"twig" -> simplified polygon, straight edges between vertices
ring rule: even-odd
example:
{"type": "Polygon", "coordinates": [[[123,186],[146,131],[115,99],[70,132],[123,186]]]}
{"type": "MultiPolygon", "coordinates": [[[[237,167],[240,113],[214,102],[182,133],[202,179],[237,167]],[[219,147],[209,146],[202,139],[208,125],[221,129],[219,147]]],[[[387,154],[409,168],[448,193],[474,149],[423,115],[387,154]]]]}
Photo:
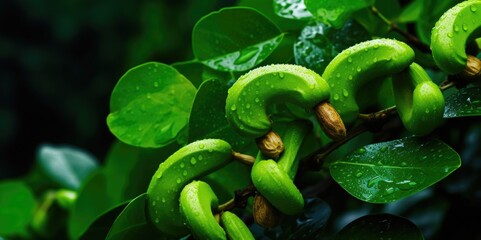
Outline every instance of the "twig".
{"type": "Polygon", "coordinates": [[[254,196],[256,192],[256,190],[253,184],[250,184],[245,188],[241,190],[236,191],[235,194],[234,198],[231,199],[225,203],[219,205],[216,212],[230,211],[236,208],[245,208],[247,204],[247,199],[248,201],[249,197],[254,196]]]}
{"type": "Polygon", "coordinates": [[[421,42],[417,37],[402,29],[400,29],[398,25],[394,22],[386,18],[375,6],[371,6],[370,11],[377,17],[387,25],[388,25],[389,29],[389,30],[394,31],[405,37],[408,43],[421,51],[425,53],[431,53],[431,50],[429,46],[421,42]]]}

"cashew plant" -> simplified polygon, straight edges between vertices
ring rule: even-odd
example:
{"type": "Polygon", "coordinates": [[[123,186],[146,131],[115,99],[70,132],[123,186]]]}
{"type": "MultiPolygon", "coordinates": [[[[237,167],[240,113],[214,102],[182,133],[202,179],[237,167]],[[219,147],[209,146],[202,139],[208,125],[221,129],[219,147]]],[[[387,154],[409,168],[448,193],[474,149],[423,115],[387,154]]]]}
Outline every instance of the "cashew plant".
{"type": "MultiPolygon", "coordinates": [[[[239,1],[238,6],[220,9],[199,19],[192,32],[193,60],[171,64],[150,62],[131,68],[121,77],[112,92],[107,123],[110,130],[119,141],[114,144],[105,165],[83,184],[69,210],[68,234],[71,238],[98,239],[420,239],[436,236],[441,220],[421,225],[408,210],[416,211],[423,200],[436,198],[436,190],[450,188],[449,184],[436,184],[457,170],[462,171],[460,154],[447,143],[452,141],[445,131],[456,119],[481,115],[481,62],[477,56],[480,48],[481,0],[442,3],[432,11],[430,1],[418,0],[410,2],[362,0],[349,1],[303,0],[246,1],[239,1]],[[97,209],[87,209],[91,194],[105,197],[97,209]],[[338,209],[348,208],[345,204],[356,208],[351,220],[338,209]],[[433,21],[415,22],[424,14],[431,14],[433,21]],[[333,205],[338,205],[337,210],[330,212],[333,205]],[[398,9],[394,14],[389,8],[398,9]]],[[[417,214],[434,214],[424,210],[417,214]]],[[[443,215],[443,208],[435,211],[443,215]]]]}

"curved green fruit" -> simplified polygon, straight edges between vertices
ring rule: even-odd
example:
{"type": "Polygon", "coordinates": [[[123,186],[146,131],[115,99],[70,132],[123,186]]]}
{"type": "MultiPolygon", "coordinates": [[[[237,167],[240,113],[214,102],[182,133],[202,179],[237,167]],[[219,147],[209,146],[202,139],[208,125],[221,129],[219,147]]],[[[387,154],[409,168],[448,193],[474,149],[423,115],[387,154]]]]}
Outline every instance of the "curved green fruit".
{"type": "Polygon", "coordinates": [[[158,169],[153,176],[147,191],[148,209],[149,214],[152,221],[157,228],[164,233],[174,237],[186,236],[189,232],[179,211],[179,198],[182,188],[193,180],[201,178],[223,167],[232,161],[231,147],[227,142],[217,139],[206,139],[191,143],[183,147],[173,154],[164,162],[160,164],[158,169]]]}
{"type": "Polygon", "coordinates": [[[223,227],[227,233],[227,236],[232,240],[253,240],[255,239],[249,229],[243,221],[235,214],[228,211],[222,213],[221,219],[221,223],[223,227]]]}
{"type": "Polygon", "coordinates": [[[219,224],[213,214],[212,209],[218,207],[218,200],[215,194],[207,183],[200,181],[193,181],[184,187],[180,195],[180,205],[182,213],[187,221],[187,223],[196,239],[226,239],[226,234],[223,228],[219,224]]]}
{"type": "Polygon", "coordinates": [[[443,120],[444,106],[444,98],[442,93],[438,86],[432,82],[430,78],[422,67],[415,63],[412,63],[409,68],[399,74],[393,75],[393,84],[395,99],[399,114],[403,123],[407,130],[417,135],[425,135],[429,133],[441,124],[443,120]]]}
{"type": "Polygon", "coordinates": [[[286,172],[291,179],[294,179],[295,175],[296,175],[299,163],[298,158],[298,152],[306,135],[312,128],[312,124],[308,121],[301,120],[297,120],[288,125],[287,129],[283,136],[283,140],[285,147],[285,149],[277,163],[280,169],[286,172]]]}
{"type": "Polygon", "coordinates": [[[288,215],[295,215],[301,212],[304,206],[304,201],[302,195],[289,176],[284,170],[280,168],[276,162],[272,160],[261,160],[252,167],[251,178],[255,187],[273,206],[281,212],[288,215]]]}
{"type": "Polygon", "coordinates": [[[338,112],[346,125],[352,124],[357,118],[359,114],[359,107],[356,98],[358,90],[363,86],[373,81],[379,80],[400,72],[411,64],[414,58],[414,52],[409,46],[402,42],[390,39],[376,39],[357,44],[343,51],[339,54],[330,62],[322,76],[325,78],[331,88],[331,96],[330,101],[333,106],[338,112]]]}
{"type": "Polygon", "coordinates": [[[301,66],[285,64],[276,64],[257,68],[240,77],[236,82],[229,90],[226,102],[226,117],[233,129],[245,136],[255,138],[262,136],[268,132],[271,128],[271,122],[266,112],[266,107],[271,104],[278,103],[292,103],[304,108],[311,108],[323,101],[329,99],[329,87],[322,77],[313,71],[301,66]]]}
{"type": "Polygon", "coordinates": [[[466,43],[472,38],[481,36],[481,1],[471,0],[473,1],[465,1],[458,4],[444,13],[438,21],[432,31],[431,38],[431,47],[433,56],[436,63],[443,71],[449,74],[456,74],[462,72],[466,66],[467,62],[467,55],[465,49],[466,43]]]}

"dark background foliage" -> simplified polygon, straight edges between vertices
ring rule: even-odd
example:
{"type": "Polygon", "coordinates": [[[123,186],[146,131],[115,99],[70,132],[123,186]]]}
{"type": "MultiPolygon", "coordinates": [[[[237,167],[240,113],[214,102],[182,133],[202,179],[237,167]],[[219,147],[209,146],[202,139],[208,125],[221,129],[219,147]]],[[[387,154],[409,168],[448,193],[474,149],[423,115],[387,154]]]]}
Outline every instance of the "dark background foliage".
{"type": "Polygon", "coordinates": [[[192,58],[191,41],[191,31],[196,21],[205,14],[225,6],[233,5],[234,1],[209,0],[205,1],[182,0],[176,1],[116,1],[110,0],[88,1],[74,0],[70,1],[52,0],[47,1],[31,0],[20,1],[6,0],[0,2],[0,179],[17,177],[27,172],[34,162],[36,150],[41,143],[66,144],[80,147],[92,153],[100,160],[104,157],[114,138],[108,130],[105,119],[109,112],[109,100],[111,91],[122,74],[131,67],[149,61],[171,63],[192,58]]]}

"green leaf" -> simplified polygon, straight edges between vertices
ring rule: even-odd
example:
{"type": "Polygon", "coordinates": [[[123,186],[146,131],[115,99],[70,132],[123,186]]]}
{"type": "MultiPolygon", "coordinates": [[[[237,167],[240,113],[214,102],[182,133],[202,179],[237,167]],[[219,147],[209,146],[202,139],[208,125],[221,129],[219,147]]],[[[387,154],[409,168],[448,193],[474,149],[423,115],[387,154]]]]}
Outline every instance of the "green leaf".
{"type": "Polygon", "coordinates": [[[101,239],[105,239],[111,227],[115,220],[119,215],[127,206],[128,202],[124,202],[115,206],[103,213],[99,216],[97,218],[88,228],[82,235],[80,238],[82,240],[101,239]]]}
{"type": "Polygon", "coordinates": [[[453,1],[424,0],[423,1],[423,6],[421,14],[419,14],[423,17],[417,19],[416,24],[416,31],[417,35],[422,42],[426,44],[430,44],[431,36],[431,31],[437,21],[438,21],[442,14],[455,5],[459,2],[459,0],[453,1]]]}
{"type": "Polygon", "coordinates": [[[174,141],[177,135],[187,123],[192,103],[196,90],[192,83],[179,73],[175,68],[161,63],[150,62],[138,66],[131,69],[120,78],[112,93],[110,101],[110,113],[107,118],[107,123],[112,133],[120,140],[128,144],[141,147],[159,147],[164,146],[174,141]]]}
{"type": "Polygon", "coordinates": [[[70,238],[77,239],[83,234],[94,221],[112,206],[112,201],[108,196],[108,192],[105,174],[104,172],[100,170],[93,174],[84,184],[79,191],[78,197],[71,211],[68,223],[68,230],[70,238]]]}
{"type": "Polygon", "coordinates": [[[421,15],[423,8],[424,0],[414,0],[408,5],[403,9],[401,13],[397,19],[397,22],[402,23],[414,22],[418,21],[421,15]]]}
{"type": "Polygon", "coordinates": [[[78,189],[85,178],[98,168],[97,162],[93,156],[86,152],[72,147],[63,146],[41,145],[37,154],[37,160],[43,172],[52,180],[64,188],[68,188],[74,190],[78,189]]]}
{"type": "Polygon", "coordinates": [[[270,55],[283,39],[283,35],[275,24],[255,9],[242,7],[234,7],[230,8],[225,8],[207,15],[199,20],[193,29],[192,38],[192,45],[195,57],[205,65],[217,70],[224,71],[245,71],[250,69],[259,64],[270,55]]]}
{"type": "Polygon", "coordinates": [[[309,19],[313,17],[312,15],[307,9],[304,3],[304,0],[274,0],[273,2],[274,12],[278,15],[284,18],[293,19],[309,19]]]}
{"type": "Polygon", "coordinates": [[[254,143],[252,139],[246,138],[233,131],[225,117],[225,101],[227,97],[227,91],[229,87],[224,83],[218,80],[211,80],[203,83],[200,87],[196,95],[192,109],[190,118],[189,137],[189,142],[209,138],[218,138],[229,142],[236,151],[242,151],[250,144],[254,143]]]}
{"type": "Polygon", "coordinates": [[[145,193],[130,201],[129,203],[118,216],[110,229],[106,238],[104,238],[109,240],[132,239],[153,239],[151,238],[162,239],[158,236],[159,232],[149,221],[145,213],[146,194],[145,193]]]}
{"type": "Polygon", "coordinates": [[[406,240],[423,240],[424,238],[420,230],[409,220],[398,216],[387,214],[378,214],[374,215],[368,215],[357,219],[350,223],[345,227],[335,236],[334,240],[354,240],[377,239],[406,240]]]}
{"type": "Polygon", "coordinates": [[[331,174],[335,181],[341,185],[345,190],[355,197],[366,202],[377,203],[385,203],[395,201],[411,195],[428,187],[447,176],[459,167],[461,163],[459,155],[451,148],[440,140],[417,138],[412,137],[392,141],[373,144],[366,146],[347,156],[343,159],[333,162],[330,166],[331,174]]]}
{"type": "Polygon", "coordinates": [[[349,17],[354,12],[372,5],[374,4],[375,0],[339,0],[335,1],[329,0],[305,0],[305,4],[308,10],[317,18],[323,22],[336,28],[340,28],[349,17]]]}
{"type": "MultiPolygon", "coordinates": [[[[352,17],[364,27],[372,36],[381,37],[388,37],[392,38],[393,33],[389,31],[389,27],[380,18],[375,16],[369,8],[365,8],[353,13],[352,17]]],[[[397,18],[402,9],[398,0],[383,0],[381,1],[376,1],[375,6],[382,15],[388,19],[393,19],[397,18]]],[[[399,25],[400,29],[404,26],[399,25]]]]}
{"type": "Polygon", "coordinates": [[[350,20],[345,23],[339,30],[320,22],[314,22],[307,25],[302,31],[298,41],[294,45],[294,54],[296,64],[304,66],[315,71],[320,74],[322,74],[327,66],[335,56],[343,50],[360,42],[365,41],[370,39],[369,33],[361,25],[354,21],[350,20]]]}
{"type": "Polygon", "coordinates": [[[171,65],[178,70],[182,74],[189,79],[197,89],[203,82],[207,80],[214,79],[222,80],[226,82],[232,79],[231,74],[226,72],[217,71],[206,66],[200,62],[193,60],[195,61],[178,62],[171,65]]]}
{"type": "Polygon", "coordinates": [[[445,107],[444,118],[452,118],[472,116],[481,116],[481,88],[477,87],[471,87],[469,88],[464,88],[453,94],[445,98],[445,107]]]}
{"type": "Polygon", "coordinates": [[[0,235],[6,236],[13,235],[21,235],[27,233],[27,227],[33,217],[36,206],[36,202],[33,194],[29,188],[22,182],[18,181],[5,181],[0,183],[0,235]]]}

